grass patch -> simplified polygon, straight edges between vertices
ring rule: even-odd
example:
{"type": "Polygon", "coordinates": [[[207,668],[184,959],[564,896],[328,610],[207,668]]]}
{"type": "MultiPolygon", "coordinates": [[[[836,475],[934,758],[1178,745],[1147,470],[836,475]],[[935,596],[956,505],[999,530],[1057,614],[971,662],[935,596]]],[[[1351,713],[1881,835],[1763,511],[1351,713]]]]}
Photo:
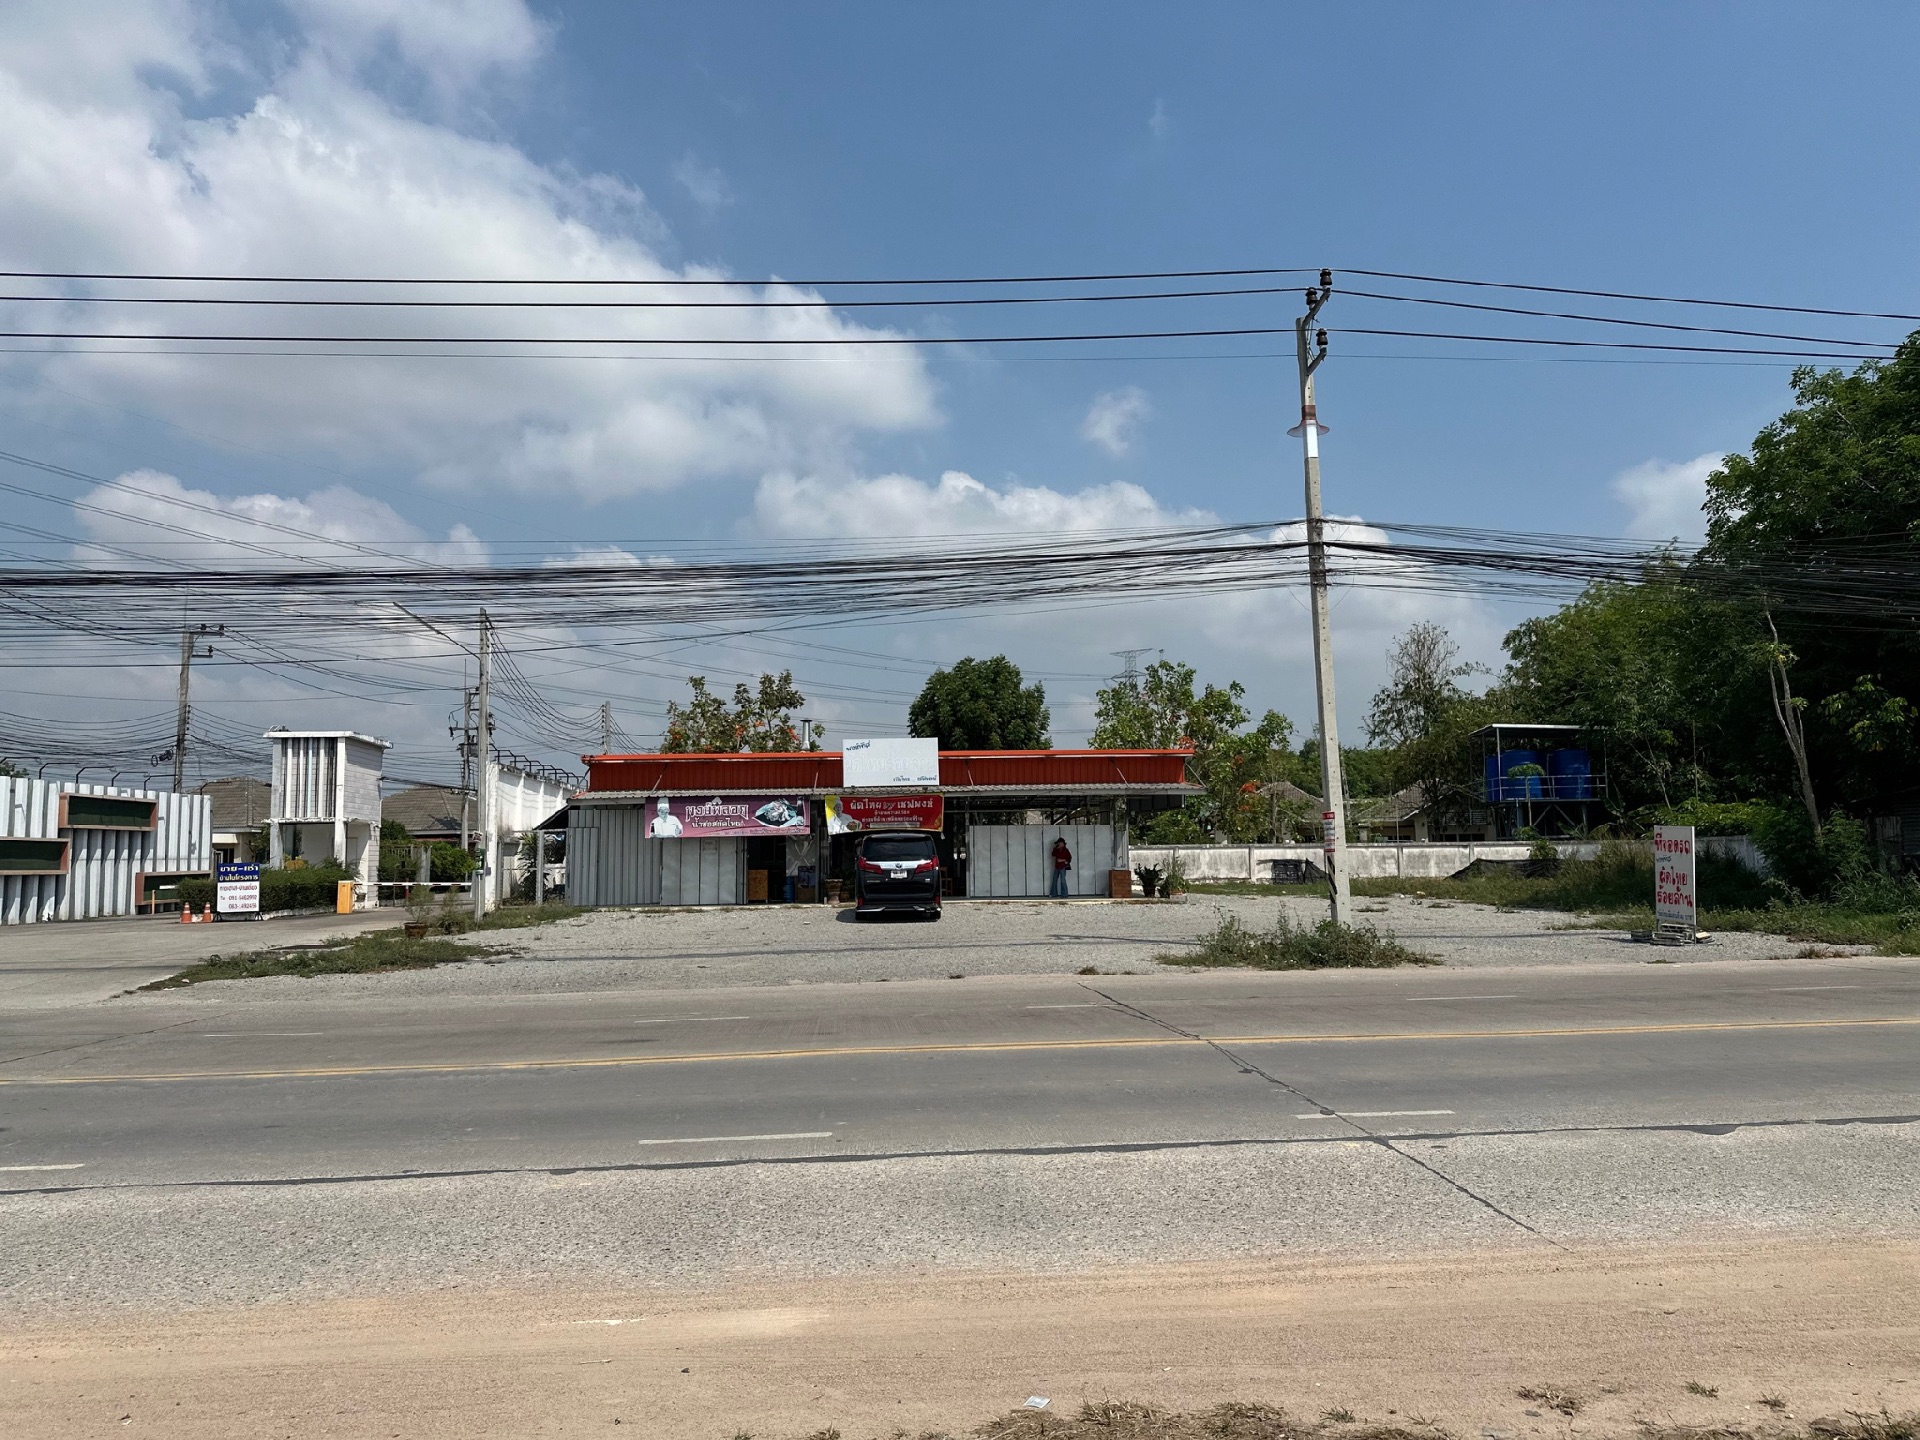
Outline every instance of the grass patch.
{"type": "Polygon", "coordinates": [[[431,912],[429,936],[410,940],[401,929],[379,930],[312,945],[259,950],[212,958],[141,988],[151,990],[178,988],[207,981],[289,976],[308,978],[321,975],[377,973],[426,968],[484,958],[499,948],[469,943],[454,938],[470,932],[520,929],[554,922],[585,913],[581,907],[552,903],[504,906],[476,922],[470,915],[443,908],[431,912]]]}
{"type": "Polygon", "coordinates": [[[504,906],[494,911],[478,922],[470,922],[467,928],[477,930],[495,930],[529,928],[575,917],[586,913],[585,907],[572,906],[561,902],[547,902],[539,905],[526,904],[504,906]]]}
{"type": "Polygon", "coordinates": [[[337,974],[360,974],[424,968],[480,958],[491,953],[491,949],[441,937],[410,940],[399,930],[369,932],[326,945],[245,952],[228,956],[217,956],[141,988],[151,990],[178,988],[209,981],[286,976],[308,977],[337,974]]]}
{"type": "MultiPolygon", "coordinates": [[[[1465,902],[1507,910],[1549,910],[1587,914],[1589,928],[1635,930],[1653,927],[1651,854],[1634,845],[1618,842],[1606,844],[1597,859],[1563,861],[1551,875],[1526,875],[1516,868],[1481,864],[1457,878],[1355,879],[1351,888],[1356,897],[1404,896],[1432,902],[1465,902]]],[[[1770,934],[1805,943],[1873,946],[1881,955],[1920,955],[1920,910],[1901,881],[1865,887],[1856,904],[1819,901],[1784,902],[1779,893],[1740,863],[1722,856],[1698,856],[1698,892],[1703,900],[1699,923],[1703,930],[1770,934]]],[[[1197,892],[1250,896],[1325,895],[1324,886],[1282,886],[1236,883],[1191,887],[1197,892]]]]}
{"type": "Polygon", "coordinates": [[[1325,898],[1328,893],[1326,883],[1275,884],[1249,881],[1211,881],[1191,882],[1184,888],[1190,893],[1200,895],[1256,896],[1260,897],[1287,896],[1325,898]]]}
{"type": "Polygon", "coordinates": [[[1335,968],[1390,968],[1405,964],[1437,964],[1441,962],[1405,947],[1390,932],[1382,933],[1369,924],[1339,926],[1329,919],[1310,926],[1297,923],[1283,910],[1269,930],[1259,931],[1244,924],[1237,916],[1223,915],[1215,927],[1200,938],[1192,951],[1160,954],[1156,960],[1171,966],[1252,968],[1270,970],[1297,970],[1335,968]]]}

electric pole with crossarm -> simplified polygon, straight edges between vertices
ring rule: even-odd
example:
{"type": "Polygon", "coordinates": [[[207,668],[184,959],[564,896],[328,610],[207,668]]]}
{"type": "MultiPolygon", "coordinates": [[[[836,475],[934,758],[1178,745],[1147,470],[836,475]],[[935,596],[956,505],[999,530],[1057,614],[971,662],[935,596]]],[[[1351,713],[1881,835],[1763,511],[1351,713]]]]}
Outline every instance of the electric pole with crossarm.
{"type": "Polygon", "coordinates": [[[1325,807],[1322,814],[1324,867],[1328,873],[1331,917],[1338,926],[1351,921],[1351,897],[1346,848],[1342,758],[1337,724],[1318,440],[1327,429],[1318,423],[1313,375],[1328,353],[1327,331],[1314,325],[1332,290],[1332,271],[1322,268],[1319,287],[1306,290],[1307,312],[1295,321],[1300,395],[1300,423],[1287,432],[1300,437],[1303,445],[1306,524],[1321,766],[1325,807]]]}

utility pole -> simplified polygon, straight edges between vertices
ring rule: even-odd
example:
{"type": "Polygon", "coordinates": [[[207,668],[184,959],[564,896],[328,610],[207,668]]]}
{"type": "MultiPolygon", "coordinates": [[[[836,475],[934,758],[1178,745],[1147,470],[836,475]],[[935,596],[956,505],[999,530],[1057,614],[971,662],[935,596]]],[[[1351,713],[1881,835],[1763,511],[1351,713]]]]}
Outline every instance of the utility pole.
{"type": "MultiPolygon", "coordinates": [[[[460,849],[469,850],[471,843],[470,815],[473,784],[471,774],[471,760],[473,752],[473,706],[477,692],[469,687],[462,687],[462,723],[457,733],[459,737],[457,749],[460,757],[460,792],[462,805],[460,849]]],[[[450,734],[455,733],[450,726],[450,734]]]]}
{"type": "Polygon", "coordinates": [[[190,668],[193,658],[210,658],[214,653],[210,644],[201,650],[199,643],[204,636],[224,634],[224,626],[215,627],[202,624],[182,631],[179,676],[178,680],[176,733],[173,751],[172,789],[176,793],[181,793],[184,785],[184,767],[188,738],[190,711],[190,668]]]}
{"type": "Polygon", "coordinates": [[[475,920],[483,919],[488,910],[497,843],[493,813],[490,756],[490,670],[492,639],[490,622],[483,608],[480,613],[477,702],[477,724],[475,734],[475,749],[481,853],[473,890],[475,920]]]}
{"type": "Polygon", "coordinates": [[[601,745],[601,753],[607,754],[612,752],[614,727],[611,701],[603,701],[600,707],[601,745]]]}
{"type": "Polygon", "coordinates": [[[1346,851],[1343,768],[1336,714],[1318,438],[1326,430],[1317,420],[1313,374],[1329,353],[1327,332],[1313,325],[1332,292],[1332,272],[1322,268],[1319,287],[1306,290],[1307,312],[1295,321],[1301,412],[1299,425],[1287,431],[1302,438],[1311,608],[1323,793],[1323,855],[1328,876],[1331,919],[1339,926],[1351,921],[1351,894],[1346,851]],[[1311,328],[1313,351],[1308,347],[1311,328]]]}

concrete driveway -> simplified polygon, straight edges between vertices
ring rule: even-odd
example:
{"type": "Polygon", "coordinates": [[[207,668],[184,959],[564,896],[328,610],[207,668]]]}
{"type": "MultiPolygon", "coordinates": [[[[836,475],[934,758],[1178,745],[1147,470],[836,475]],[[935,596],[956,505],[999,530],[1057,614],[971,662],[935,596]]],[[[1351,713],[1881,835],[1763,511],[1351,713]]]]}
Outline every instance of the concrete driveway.
{"type": "Polygon", "coordinates": [[[238,921],[183,925],[174,917],[77,921],[0,927],[0,1003],[11,1009],[60,1008],[104,999],[165,977],[212,955],[319,941],[402,924],[404,911],[390,909],[345,915],[319,915],[251,922],[238,921]]]}

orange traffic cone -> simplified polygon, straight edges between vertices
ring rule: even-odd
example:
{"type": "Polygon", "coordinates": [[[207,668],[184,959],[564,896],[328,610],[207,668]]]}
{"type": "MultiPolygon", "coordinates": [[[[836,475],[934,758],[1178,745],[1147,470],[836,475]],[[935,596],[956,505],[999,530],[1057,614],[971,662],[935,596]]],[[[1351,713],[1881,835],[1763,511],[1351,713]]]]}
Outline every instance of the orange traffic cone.
{"type": "Polygon", "coordinates": [[[213,919],[212,909],[211,905],[203,905],[201,911],[199,919],[205,923],[212,923],[213,919]]]}
{"type": "Polygon", "coordinates": [[[183,907],[180,916],[180,923],[184,924],[193,923],[192,906],[183,903],[183,907]]]}

